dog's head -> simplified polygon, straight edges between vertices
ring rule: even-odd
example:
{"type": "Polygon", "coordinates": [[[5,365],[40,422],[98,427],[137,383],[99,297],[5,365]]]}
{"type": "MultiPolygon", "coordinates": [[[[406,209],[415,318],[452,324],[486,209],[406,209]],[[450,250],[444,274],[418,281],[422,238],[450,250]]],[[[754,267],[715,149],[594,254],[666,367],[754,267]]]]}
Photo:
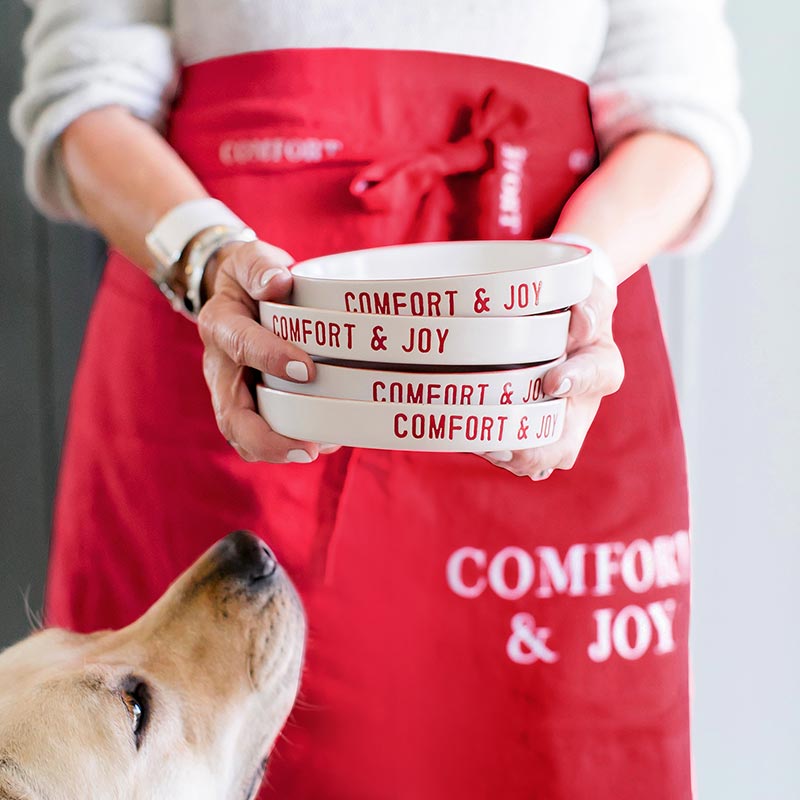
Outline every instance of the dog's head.
{"type": "Polygon", "coordinates": [[[0,654],[0,800],[76,800],[84,798],[198,800],[248,800],[258,789],[269,752],[296,698],[304,648],[305,618],[292,584],[263,543],[251,534],[237,532],[222,540],[181,576],[145,615],[125,629],[81,635],[54,629],[39,632],[0,654]]]}

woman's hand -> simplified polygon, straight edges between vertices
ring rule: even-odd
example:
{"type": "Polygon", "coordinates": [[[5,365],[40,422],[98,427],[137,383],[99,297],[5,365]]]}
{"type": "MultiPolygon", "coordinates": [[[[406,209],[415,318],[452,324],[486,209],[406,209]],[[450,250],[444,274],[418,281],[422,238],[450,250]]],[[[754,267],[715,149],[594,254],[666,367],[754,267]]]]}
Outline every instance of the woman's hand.
{"type": "Polygon", "coordinates": [[[284,299],[291,291],[292,278],[288,268],[294,261],[285,251],[260,241],[249,243],[232,243],[223,248],[207,272],[206,293],[209,297],[198,317],[199,331],[205,347],[203,362],[204,376],[210,390],[217,423],[221,432],[243,459],[252,461],[308,463],[316,459],[320,452],[333,452],[336,448],[287,438],[275,433],[257,412],[252,390],[258,372],[267,372],[277,377],[302,382],[315,379],[315,367],[310,357],[296,346],[277,337],[258,322],[258,301],[284,299]]]}
{"type": "Polygon", "coordinates": [[[547,479],[555,469],[569,469],[573,467],[603,397],[613,393],[620,387],[624,374],[623,360],[612,336],[612,317],[617,301],[616,290],[596,277],[590,297],[572,308],[566,361],[548,372],[544,380],[544,389],[547,394],[567,398],[564,429],[561,438],[554,444],[522,451],[501,451],[483,454],[487,460],[518,475],[537,480],[547,479]]]}

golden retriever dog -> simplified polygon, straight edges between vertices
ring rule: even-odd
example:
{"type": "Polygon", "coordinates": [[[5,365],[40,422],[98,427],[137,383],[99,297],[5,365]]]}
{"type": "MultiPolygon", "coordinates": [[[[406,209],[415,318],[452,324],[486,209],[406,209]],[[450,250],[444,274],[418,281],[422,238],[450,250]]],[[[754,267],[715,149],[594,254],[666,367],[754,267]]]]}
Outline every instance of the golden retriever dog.
{"type": "Polygon", "coordinates": [[[125,629],[81,635],[54,628],[38,632],[0,654],[0,799],[7,800],[247,800],[255,795],[265,772],[268,755],[294,704],[301,672],[306,630],[304,612],[293,586],[266,546],[254,535],[238,531],[223,539],[182,575],[145,615],[125,629]]]}

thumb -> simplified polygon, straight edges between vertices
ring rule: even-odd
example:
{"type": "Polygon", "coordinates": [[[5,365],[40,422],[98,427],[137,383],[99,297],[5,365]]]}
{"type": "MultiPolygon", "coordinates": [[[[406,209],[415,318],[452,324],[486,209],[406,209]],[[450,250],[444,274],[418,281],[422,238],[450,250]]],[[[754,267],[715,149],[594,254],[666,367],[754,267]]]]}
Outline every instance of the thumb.
{"type": "Polygon", "coordinates": [[[227,272],[254,300],[276,300],[285,298],[290,294],[292,287],[292,277],[288,267],[295,262],[287,252],[279,248],[260,241],[244,244],[234,249],[221,265],[221,269],[227,272]]]}

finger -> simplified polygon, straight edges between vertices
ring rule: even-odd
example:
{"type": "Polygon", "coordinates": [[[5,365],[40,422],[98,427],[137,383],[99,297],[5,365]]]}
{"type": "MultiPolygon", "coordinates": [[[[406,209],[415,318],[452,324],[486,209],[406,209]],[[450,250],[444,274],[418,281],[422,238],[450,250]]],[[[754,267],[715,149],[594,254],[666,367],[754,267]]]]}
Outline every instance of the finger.
{"type": "Polygon", "coordinates": [[[496,451],[478,454],[494,465],[502,468],[519,477],[528,477],[533,474],[554,468],[554,463],[550,464],[552,459],[539,452],[546,448],[537,448],[519,451],[496,451]]]}
{"type": "Polygon", "coordinates": [[[530,461],[528,476],[534,479],[546,479],[550,475],[540,476],[544,471],[551,474],[555,470],[568,470],[573,468],[580,454],[586,437],[600,405],[600,397],[586,397],[570,401],[566,416],[566,423],[561,438],[556,442],[533,451],[535,457],[530,461]]]}
{"type": "Polygon", "coordinates": [[[343,447],[340,445],[324,443],[318,443],[319,453],[324,455],[328,455],[338,451],[343,447]]]}
{"type": "Polygon", "coordinates": [[[308,463],[316,459],[320,449],[315,444],[281,436],[273,431],[255,409],[255,403],[244,378],[244,370],[233,363],[222,352],[211,349],[206,351],[203,358],[203,369],[205,378],[211,393],[212,403],[218,427],[223,435],[242,457],[249,461],[308,463]]]}
{"type": "Polygon", "coordinates": [[[548,371],[544,379],[543,385],[545,393],[557,397],[576,397],[589,394],[604,396],[614,393],[618,390],[624,378],[624,364],[618,347],[611,341],[586,347],[572,354],[561,364],[548,371]]]}
{"type": "Polygon", "coordinates": [[[595,278],[590,296],[585,300],[572,306],[570,320],[568,350],[572,350],[596,341],[601,331],[605,330],[613,315],[617,300],[616,291],[605,283],[595,278]]]}
{"type": "Polygon", "coordinates": [[[232,250],[229,256],[220,264],[220,271],[231,277],[255,300],[272,300],[283,299],[291,292],[292,282],[289,266],[293,263],[293,259],[286,251],[261,241],[255,241],[243,245],[232,250]]]}
{"type": "Polygon", "coordinates": [[[545,480],[553,474],[554,470],[552,469],[547,469],[534,474],[529,476],[533,481],[540,481],[545,480]]]}
{"type": "Polygon", "coordinates": [[[599,407],[600,399],[595,397],[588,397],[570,401],[565,416],[565,428],[560,439],[552,444],[537,448],[518,451],[498,451],[482,454],[486,460],[519,476],[540,480],[546,479],[556,469],[571,469],[576,462],[586,436],[599,407]]]}
{"type": "Polygon", "coordinates": [[[496,453],[489,453],[483,454],[484,458],[497,466],[501,467],[519,477],[529,477],[547,472],[552,472],[562,460],[562,454],[552,449],[555,445],[550,446],[514,452],[511,459],[504,461],[496,459],[496,453]]]}
{"type": "Polygon", "coordinates": [[[520,470],[520,458],[510,451],[491,451],[493,452],[477,453],[475,454],[497,467],[501,468],[515,475],[520,476],[523,474],[520,470]]]}
{"type": "Polygon", "coordinates": [[[272,463],[311,463],[319,456],[319,448],[312,443],[288,438],[274,432],[263,418],[255,410],[233,405],[225,413],[226,427],[233,438],[228,440],[244,450],[243,457],[251,461],[262,461],[272,463]]]}
{"type": "Polygon", "coordinates": [[[243,297],[234,296],[224,291],[213,296],[203,308],[198,317],[198,326],[201,337],[207,349],[219,348],[237,366],[245,366],[283,378],[298,382],[313,380],[315,376],[315,367],[311,357],[294,344],[281,339],[252,318],[243,297]]]}

